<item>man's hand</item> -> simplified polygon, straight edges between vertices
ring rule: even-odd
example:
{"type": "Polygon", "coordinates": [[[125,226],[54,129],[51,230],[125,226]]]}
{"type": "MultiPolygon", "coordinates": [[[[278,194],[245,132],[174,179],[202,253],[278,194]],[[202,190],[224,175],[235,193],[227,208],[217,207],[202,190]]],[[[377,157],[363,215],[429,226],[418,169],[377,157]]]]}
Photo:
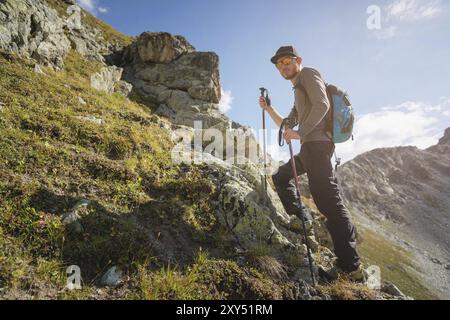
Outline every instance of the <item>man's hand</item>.
{"type": "Polygon", "coordinates": [[[260,107],[266,111],[269,111],[271,107],[267,105],[266,99],[262,96],[261,97],[260,95],[259,102],[260,107]]]}
{"type": "Polygon", "coordinates": [[[291,143],[292,140],[299,140],[301,139],[298,133],[295,131],[291,129],[287,129],[284,133],[284,138],[285,140],[288,144],[291,143]]]}

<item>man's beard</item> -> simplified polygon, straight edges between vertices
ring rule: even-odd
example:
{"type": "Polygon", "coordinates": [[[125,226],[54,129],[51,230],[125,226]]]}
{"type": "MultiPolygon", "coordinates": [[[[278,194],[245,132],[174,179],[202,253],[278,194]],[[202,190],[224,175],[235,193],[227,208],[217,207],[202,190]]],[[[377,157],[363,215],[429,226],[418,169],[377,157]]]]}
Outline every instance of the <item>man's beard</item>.
{"type": "Polygon", "coordinates": [[[290,73],[292,74],[285,75],[283,72],[282,75],[286,80],[291,80],[295,78],[296,74],[295,72],[290,73]]]}

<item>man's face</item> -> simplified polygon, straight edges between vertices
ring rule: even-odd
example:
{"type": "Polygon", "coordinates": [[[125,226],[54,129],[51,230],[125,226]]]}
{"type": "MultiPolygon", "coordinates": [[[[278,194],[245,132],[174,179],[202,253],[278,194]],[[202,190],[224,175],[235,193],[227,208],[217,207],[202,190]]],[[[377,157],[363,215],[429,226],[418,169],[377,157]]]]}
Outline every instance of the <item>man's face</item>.
{"type": "Polygon", "coordinates": [[[285,56],[277,60],[277,68],[282,76],[287,80],[292,80],[297,74],[300,70],[301,58],[289,56],[285,56]]]}

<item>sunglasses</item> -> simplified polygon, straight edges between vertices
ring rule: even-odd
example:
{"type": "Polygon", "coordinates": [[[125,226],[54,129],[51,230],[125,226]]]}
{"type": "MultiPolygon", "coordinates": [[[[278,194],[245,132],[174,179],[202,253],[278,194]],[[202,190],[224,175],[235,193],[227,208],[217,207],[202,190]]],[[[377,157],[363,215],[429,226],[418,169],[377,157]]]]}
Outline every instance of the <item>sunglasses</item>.
{"type": "Polygon", "coordinates": [[[278,62],[277,61],[276,66],[279,70],[283,65],[289,65],[293,59],[296,59],[296,57],[287,57],[285,58],[284,58],[278,62]]]}

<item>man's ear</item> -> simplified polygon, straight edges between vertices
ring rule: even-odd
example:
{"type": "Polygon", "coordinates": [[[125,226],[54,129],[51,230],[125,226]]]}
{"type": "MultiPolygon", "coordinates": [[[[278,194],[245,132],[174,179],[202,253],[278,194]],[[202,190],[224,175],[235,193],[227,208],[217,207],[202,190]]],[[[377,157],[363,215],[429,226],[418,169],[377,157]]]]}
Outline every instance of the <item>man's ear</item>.
{"type": "Polygon", "coordinates": [[[303,58],[301,57],[297,57],[296,60],[299,65],[301,65],[303,61],[303,58]]]}

